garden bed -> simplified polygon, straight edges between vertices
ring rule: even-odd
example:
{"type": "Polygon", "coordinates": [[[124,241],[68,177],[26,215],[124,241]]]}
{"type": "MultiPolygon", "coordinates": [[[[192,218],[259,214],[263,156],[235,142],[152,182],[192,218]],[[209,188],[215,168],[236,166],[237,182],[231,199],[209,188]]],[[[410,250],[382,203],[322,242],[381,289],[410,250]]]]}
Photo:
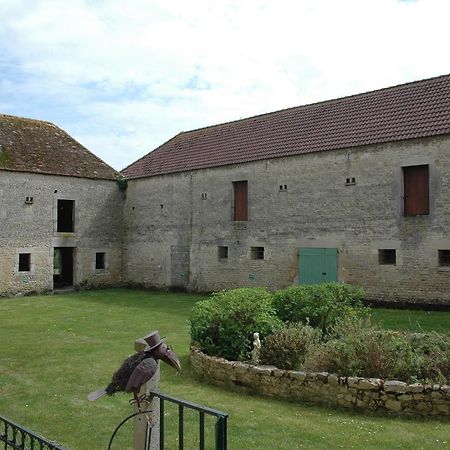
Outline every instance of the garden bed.
{"type": "Polygon", "coordinates": [[[389,381],[373,378],[351,377],[344,377],[324,372],[307,372],[278,369],[272,366],[257,366],[206,355],[196,348],[191,347],[191,362],[194,373],[198,376],[204,378],[217,385],[232,387],[273,397],[294,400],[300,400],[318,404],[337,405],[348,408],[363,410],[369,410],[398,415],[421,416],[450,416],[450,386],[435,384],[431,385],[418,383],[410,384],[396,380],[389,381]]]}

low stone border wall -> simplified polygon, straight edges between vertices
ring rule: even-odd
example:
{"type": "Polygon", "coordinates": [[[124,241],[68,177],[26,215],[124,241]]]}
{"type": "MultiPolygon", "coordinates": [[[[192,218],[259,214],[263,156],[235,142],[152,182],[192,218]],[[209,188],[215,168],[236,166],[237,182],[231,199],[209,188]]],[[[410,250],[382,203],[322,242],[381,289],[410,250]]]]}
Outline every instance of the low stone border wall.
{"type": "Polygon", "coordinates": [[[325,372],[319,373],[282,370],[269,366],[256,366],[205,355],[194,347],[191,351],[191,361],[193,369],[196,375],[206,378],[215,384],[236,387],[265,395],[293,400],[297,399],[320,404],[337,405],[349,408],[377,411],[401,415],[442,416],[450,416],[450,386],[414,384],[409,384],[398,381],[385,381],[380,379],[355,377],[341,377],[325,372]]]}

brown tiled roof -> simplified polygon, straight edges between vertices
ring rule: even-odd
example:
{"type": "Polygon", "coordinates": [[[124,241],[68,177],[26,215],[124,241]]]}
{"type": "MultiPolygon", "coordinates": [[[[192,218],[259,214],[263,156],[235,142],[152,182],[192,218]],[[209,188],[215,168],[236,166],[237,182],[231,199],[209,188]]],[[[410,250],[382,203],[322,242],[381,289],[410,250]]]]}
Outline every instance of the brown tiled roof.
{"type": "Polygon", "coordinates": [[[446,134],[450,133],[450,75],[442,76],[333,100],[293,108],[200,129],[181,133],[121,171],[126,177],[135,178],[212,167],[307,153],[446,134]]]}
{"type": "Polygon", "coordinates": [[[0,170],[40,173],[98,179],[115,179],[120,175],[104,162],[89,151],[64,131],[51,123],[42,121],[0,114],[0,170]]]}

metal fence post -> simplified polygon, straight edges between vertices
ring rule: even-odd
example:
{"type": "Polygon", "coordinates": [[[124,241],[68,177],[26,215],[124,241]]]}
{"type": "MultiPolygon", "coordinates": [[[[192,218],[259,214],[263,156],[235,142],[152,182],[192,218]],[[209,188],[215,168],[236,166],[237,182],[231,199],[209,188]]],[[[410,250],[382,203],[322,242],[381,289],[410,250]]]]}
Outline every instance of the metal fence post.
{"type": "Polygon", "coordinates": [[[227,417],[218,417],[216,423],[216,450],[227,450],[227,417]]]}
{"type": "MultiPolygon", "coordinates": [[[[159,450],[159,428],[160,424],[159,409],[159,398],[154,397],[150,404],[144,403],[141,404],[141,411],[148,411],[148,414],[140,414],[134,417],[134,443],[133,450],[159,450]],[[148,423],[148,418],[151,418],[152,426],[150,427],[148,423]]],[[[140,394],[146,393],[147,394],[151,391],[159,391],[160,375],[160,365],[158,360],[158,367],[156,372],[152,379],[141,388],[140,394]]],[[[134,347],[137,352],[144,350],[147,345],[147,343],[141,338],[135,341],[134,347]]],[[[138,408],[135,404],[135,412],[138,412],[138,408]]]]}

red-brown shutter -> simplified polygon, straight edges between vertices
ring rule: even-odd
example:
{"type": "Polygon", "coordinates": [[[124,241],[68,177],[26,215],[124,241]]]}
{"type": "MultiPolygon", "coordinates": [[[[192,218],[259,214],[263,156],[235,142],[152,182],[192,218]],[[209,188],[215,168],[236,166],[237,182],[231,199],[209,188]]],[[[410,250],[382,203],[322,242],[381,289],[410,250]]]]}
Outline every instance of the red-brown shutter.
{"type": "Polygon", "coordinates": [[[248,190],[247,181],[233,182],[234,192],[234,221],[248,221],[248,190]]]}
{"type": "Polygon", "coordinates": [[[429,214],[429,165],[421,165],[419,166],[411,166],[403,168],[404,182],[404,216],[425,215],[429,214]]]}

